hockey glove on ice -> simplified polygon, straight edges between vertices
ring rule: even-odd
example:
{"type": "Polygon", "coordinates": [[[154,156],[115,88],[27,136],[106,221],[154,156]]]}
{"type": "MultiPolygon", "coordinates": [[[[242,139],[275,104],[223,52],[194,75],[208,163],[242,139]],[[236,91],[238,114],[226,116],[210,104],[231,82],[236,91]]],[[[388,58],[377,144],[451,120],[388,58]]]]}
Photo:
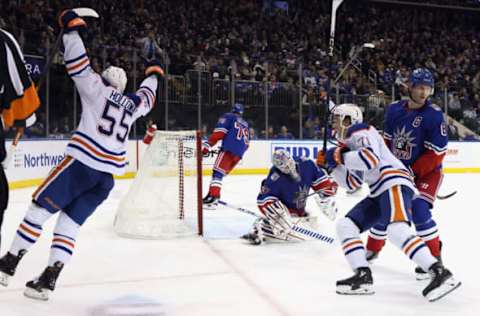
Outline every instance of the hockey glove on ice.
{"type": "Polygon", "coordinates": [[[334,197],[323,197],[318,195],[314,195],[314,199],[319,209],[329,220],[334,221],[336,217],[338,210],[336,206],[336,202],[334,197]]]}
{"type": "Polygon", "coordinates": [[[78,14],[71,10],[65,10],[59,15],[58,20],[59,26],[64,29],[64,33],[67,33],[73,31],[78,31],[86,28],[87,24],[86,23],[78,14]]]}

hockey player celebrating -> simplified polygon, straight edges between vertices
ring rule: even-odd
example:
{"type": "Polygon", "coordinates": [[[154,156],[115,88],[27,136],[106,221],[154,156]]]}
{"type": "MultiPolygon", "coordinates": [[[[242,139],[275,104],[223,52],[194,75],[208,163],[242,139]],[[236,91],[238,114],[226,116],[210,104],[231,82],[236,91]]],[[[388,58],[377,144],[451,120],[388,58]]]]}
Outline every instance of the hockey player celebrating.
{"type": "Polygon", "coordinates": [[[254,224],[251,232],[241,237],[248,240],[253,244],[258,245],[265,239],[289,240],[291,236],[292,216],[305,217],[309,215],[306,211],[305,208],[310,188],[319,194],[314,196],[320,209],[329,219],[334,220],[336,215],[336,211],[335,202],[333,196],[336,193],[337,185],[324,171],[318,168],[312,160],[305,158],[292,158],[287,151],[282,149],[274,151],[272,158],[273,165],[267,178],[262,181],[261,190],[257,198],[257,203],[258,207],[265,218],[259,218],[254,224]]]}
{"type": "MultiPolygon", "coordinates": [[[[442,162],[446,153],[448,140],[447,129],[442,112],[434,108],[428,98],[433,93],[434,81],[431,71],[421,68],[413,71],[410,78],[409,87],[409,99],[396,102],[389,106],[385,116],[384,138],[387,145],[391,151],[413,174],[416,186],[419,191],[419,196],[412,201],[412,219],[419,237],[425,242],[433,256],[440,258],[441,244],[436,223],[432,218],[431,210],[443,177],[442,168],[442,162]]],[[[367,244],[367,260],[375,259],[385,243],[386,227],[379,224],[371,228],[367,244]]],[[[429,274],[423,269],[418,266],[415,270],[418,279],[428,278],[429,274]]]]}
{"type": "Polygon", "coordinates": [[[430,301],[435,301],[446,295],[458,287],[461,283],[454,279],[450,271],[446,269],[438,259],[432,255],[420,237],[410,228],[412,199],[416,191],[415,186],[409,172],[387,147],[379,133],[374,127],[362,123],[362,113],[356,105],[350,104],[343,104],[336,107],[333,111],[333,126],[337,133],[341,146],[331,148],[325,152],[318,152],[317,163],[321,166],[326,166],[335,180],[343,187],[348,188],[350,183],[356,181],[351,176],[354,171],[363,171],[363,180],[369,185],[370,194],[350,210],[345,217],[337,221],[336,229],[339,240],[348,263],[355,272],[354,276],[346,279],[337,281],[336,290],[338,294],[373,294],[373,280],[360,234],[369,229],[376,223],[380,223],[386,226],[386,234],[392,243],[399,248],[413,261],[425,271],[429,272],[432,277],[430,282],[421,293],[430,301]]]}
{"type": "Polygon", "coordinates": [[[208,139],[203,145],[202,152],[205,156],[211,151],[211,147],[215,145],[220,140],[222,140],[222,145],[214,164],[212,176],[208,194],[203,200],[204,207],[208,209],[215,209],[218,203],[220,197],[223,177],[229,174],[242,158],[249,145],[249,128],[248,124],[242,117],[244,109],[243,104],[235,103],[232,108],[231,112],[223,114],[219,119],[215,127],[213,132],[208,139]]]}
{"type": "Polygon", "coordinates": [[[26,284],[25,296],[46,301],[50,291],[54,290],[56,281],[64,265],[68,263],[73,253],[79,228],[95,210],[108,196],[114,184],[112,174],[123,175],[126,162],[126,142],[131,126],[136,119],[147,114],[152,109],[158,82],[157,76],[163,76],[163,70],[156,61],[149,64],[145,71],[146,77],[135,94],[124,94],[127,78],[124,69],[111,66],[104,71],[101,76],[92,70],[84,45],[77,31],[86,28],[86,22],[73,11],[67,9],[59,17],[59,23],[63,30],[64,57],[67,70],[80,94],[82,106],[82,116],[78,127],[67,146],[65,158],[50,173],[45,180],[33,194],[33,201],[18,229],[10,249],[0,260],[0,284],[7,286],[10,277],[14,275],[18,263],[40,236],[45,222],[57,212],[58,216],[54,230],[48,265],[39,277],[26,284]]]}

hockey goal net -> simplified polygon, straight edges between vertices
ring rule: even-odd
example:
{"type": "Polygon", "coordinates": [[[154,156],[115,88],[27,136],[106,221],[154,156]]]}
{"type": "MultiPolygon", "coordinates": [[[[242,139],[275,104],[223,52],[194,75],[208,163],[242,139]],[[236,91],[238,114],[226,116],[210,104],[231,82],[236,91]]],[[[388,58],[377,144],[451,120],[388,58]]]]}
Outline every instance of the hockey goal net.
{"type": "Polygon", "coordinates": [[[121,236],[132,238],[155,239],[172,238],[190,236],[203,233],[202,211],[202,191],[201,140],[199,131],[156,131],[153,139],[140,162],[139,170],[128,192],[121,201],[114,222],[114,231],[121,236]]]}

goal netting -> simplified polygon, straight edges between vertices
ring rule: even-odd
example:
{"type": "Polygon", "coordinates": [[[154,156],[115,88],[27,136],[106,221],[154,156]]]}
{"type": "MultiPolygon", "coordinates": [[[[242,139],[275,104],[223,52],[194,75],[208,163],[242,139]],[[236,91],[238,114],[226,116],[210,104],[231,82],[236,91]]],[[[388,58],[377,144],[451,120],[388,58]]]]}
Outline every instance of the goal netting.
{"type": "Polygon", "coordinates": [[[114,222],[114,231],[121,236],[132,238],[154,239],[171,238],[189,236],[202,233],[203,227],[202,223],[201,162],[201,143],[199,131],[156,131],[153,139],[140,162],[140,166],[128,192],[121,201],[114,222]]]}

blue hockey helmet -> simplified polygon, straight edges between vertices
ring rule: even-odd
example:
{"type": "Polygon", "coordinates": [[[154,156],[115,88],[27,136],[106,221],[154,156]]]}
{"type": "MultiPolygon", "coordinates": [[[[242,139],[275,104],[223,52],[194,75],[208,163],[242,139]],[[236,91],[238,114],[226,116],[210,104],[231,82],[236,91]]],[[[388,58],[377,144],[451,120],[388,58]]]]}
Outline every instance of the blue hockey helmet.
{"type": "Polygon", "coordinates": [[[244,109],[244,105],[240,103],[235,103],[232,107],[231,112],[233,113],[237,113],[241,115],[243,115],[244,109]]]}
{"type": "Polygon", "coordinates": [[[432,74],[428,69],[424,68],[416,68],[412,73],[410,77],[410,83],[412,87],[416,86],[417,85],[423,85],[430,86],[433,90],[434,86],[434,78],[432,74]]]}

